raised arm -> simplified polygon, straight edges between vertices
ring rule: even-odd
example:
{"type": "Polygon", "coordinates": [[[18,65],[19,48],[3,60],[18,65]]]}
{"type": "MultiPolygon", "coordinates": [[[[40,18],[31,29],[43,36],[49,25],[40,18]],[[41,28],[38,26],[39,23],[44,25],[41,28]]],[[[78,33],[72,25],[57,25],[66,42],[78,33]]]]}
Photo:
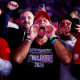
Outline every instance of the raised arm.
{"type": "Polygon", "coordinates": [[[14,54],[12,56],[14,61],[20,64],[20,63],[24,62],[23,61],[26,57],[30,48],[31,44],[31,42],[26,40],[18,47],[18,48],[14,50],[12,54],[14,54]]]}
{"type": "Polygon", "coordinates": [[[23,61],[26,57],[28,53],[33,40],[34,40],[37,35],[37,27],[38,29],[37,25],[32,25],[31,29],[30,30],[30,34],[26,40],[16,49],[14,50],[12,54],[14,54],[12,56],[14,61],[20,64],[20,63],[24,62],[23,61]]]}
{"type": "Polygon", "coordinates": [[[65,64],[69,64],[70,63],[72,59],[72,55],[65,47],[59,40],[58,38],[57,40],[57,36],[55,36],[54,26],[50,25],[52,26],[48,26],[47,29],[48,27],[47,31],[48,29],[47,34],[47,36],[50,38],[51,42],[51,43],[53,46],[59,59],[65,64]],[[51,27],[51,30],[50,28],[51,27]]]}
{"type": "Polygon", "coordinates": [[[18,8],[18,3],[14,1],[9,1],[7,5],[7,7],[1,15],[0,18],[0,36],[4,37],[8,36],[8,28],[7,27],[10,15],[12,12],[13,11],[18,8]]]}
{"type": "Polygon", "coordinates": [[[55,39],[55,42],[53,44],[54,47],[57,55],[59,58],[63,63],[63,64],[67,64],[71,63],[72,59],[72,55],[64,46],[58,39],[55,39]]]}

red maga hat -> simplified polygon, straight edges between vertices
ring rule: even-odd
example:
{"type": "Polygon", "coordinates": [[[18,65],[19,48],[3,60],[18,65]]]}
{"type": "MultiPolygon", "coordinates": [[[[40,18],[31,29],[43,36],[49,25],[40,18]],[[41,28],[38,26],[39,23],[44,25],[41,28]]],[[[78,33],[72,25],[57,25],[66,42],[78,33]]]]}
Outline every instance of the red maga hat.
{"type": "Polygon", "coordinates": [[[35,14],[34,21],[41,15],[44,15],[49,21],[51,24],[51,20],[50,17],[47,12],[43,10],[40,10],[35,14]]]}

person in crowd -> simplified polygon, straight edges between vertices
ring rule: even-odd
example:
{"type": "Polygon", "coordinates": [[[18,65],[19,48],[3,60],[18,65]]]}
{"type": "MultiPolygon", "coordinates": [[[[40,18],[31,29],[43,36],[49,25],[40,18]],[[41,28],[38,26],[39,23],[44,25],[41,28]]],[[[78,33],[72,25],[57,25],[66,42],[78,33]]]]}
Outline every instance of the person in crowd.
{"type": "Polygon", "coordinates": [[[17,47],[24,41],[24,36],[25,36],[25,34],[29,34],[29,30],[32,24],[33,24],[33,19],[34,19],[34,16],[32,12],[27,10],[24,10],[20,13],[20,23],[19,24],[20,24],[19,29],[15,31],[15,30],[12,29],[9,30],[9,33],[10,35],[9,35],[9,38],[10,38],[9,41],[11,46],[11,49],[12,51],[17,47]],[[12,37],[13,40],[13,43],[12,44],[11,37],[12,37]],[[14,38],[17,39],[14,41],[14,38]],[[13,48],[13,45],[14,45],[14,48],[13,48]],[[15,32],[15,35],[14,32],[15,32]],[[12,35],[14,35],[12,36],[12,35]],[[12,33],[12,34],[11,34],[12,33]],[[13,37],[14,36],[14,37],[13,37]]]}
{"type": "MultiPolygon", "coordinates": [[[[69,14],[72,18],[72,22],[75,27],[74,26],[75,30],[78,30],[75,32],[80,32],[80,28],[79,30],[80,25],[79,12],[77,9],[74,9],[70,11],[69,14]]],[[[73,31],[73,33],[74,33],[74,32],[73,31]]],[[[75,34],[75,36],[76,36],[76,35],[75,34]]]]}
{"type": "MultiPolygon", "coordinates": [[[[8,42],[10,46],[11,52],[11,53],[24,41],[25,35],[25,34],[29,34],[29,30],[31,26],[33,23],[34,16],[32,12],[28,10],[24,9],[21,11],[20,12],[20,21],[19,19],[20,23],[19,29],[16,29],[7,27],[10,16],[10,15],[14,10],[18,8],[18,6],[19,6],[17,2],[13,1],[9,1],[7,7],[7,8],[1,16],[1,19],[3,20],[0,20],[2,24],[0,24],[1,25],[0,29],[1,27],[1,32],[0,32],[2,37],[4,37],[6,39],[5,37],[7,36],[8,42]]],[[[3,80],[15,80],[16,78],[15,73],[16,75],[16,71],[18,68],[17,67],[18,65],[17,64],[13,62],[12,57],[11,55],[11,59],[12,65],[13,67],[10,75],[3,80]]]]}
{"type": "Polygon", "coordinates": [[[3,38],[0,37],[0,80],[3,80],[3,78],[10,75],[12,68],[11,58],[10,57],[11,53],[10,48],[7,41],[3,38]]]}
{"type": "Polygon", "coordinates": [[[20,79],[24,79],[25,80],[29,78],[30,79],[35,79],[35,80],[44,78],[47,79],[47,78],[52,79],[54,78],[55,80],[59,80],[59,61],[61,60],[64,64],[68,64],[71,63],[72,57],[72,55],[64,46],[58,39],[58,38],[55,34],[54,26],[51,23],[50,17],[49,16],[46,11],[42,10],[38,11],[35,15],[34,20],[34,24],[31,26],[29,35],[27,35],[27,38],[25,38],[24,42],[17,48],[13,51],[13,57],[12,55],[14,62],[15,62],[19,64],[19,67],[21,64],[21,68],[22,69],[18,70],[17,76],[19,80],[20,77],[20,79]],[[34,77],[31,77],[32,76],[34,77]]]}
{"type": "MultiPolygon", "coordinates": [[[[72,24],[73,24],[72,21],[72,17],[66,14],[65,15],[61,15],[58,20],[58,24],[59,26],[57,32],[58,35],[60,40],[65,46],[72,54],[73,56],[74,52],[74,47],[77,40],[75,36],[74,36],[70,33],[69,32],[71,31],[71,27],[73,27],[72,24]]],[[[67,65],[64,65],[61,61],[60,64],[60,80],[78,80],[72,76],[71,71],[71,64],[73,63],[71,63],[67,65]]]]}
{"type": "Polygon", "coordinates": [[[70,11],[69,14],[72,18],[79,18],[79,14],[78,10],[74,9],[70,11]]]}
{"type": "Polygon", "coordinates": [[[77,40],[74,47],[74,52],[73,59],[73,63],[71,67],[71,72],[74,77],[78,79],[76,80],[80,80],[80,56],[79,58],[80,54],[80,24],[79,11],[75,9],[71,11],[70,12],[70,16],[74,19],[74,23],[76,23],[75,28],[77,31],[72,33],[77,39],[77,40]]]}
{"type": "MultiPolygon", "coordinates": [[[[10,75],[12,71],[13,65],[12,67],[11,55],[11,51],[10,46],[8,40],[8,35],[7,37],[8,32],[7,34],[8,30],[7,26],[9,18],[8,14],[7,14],[4,12],[0,15],[0,80],[6,80],[6,77],[10,76],[10,75]]],[[[18,9],[18,4],[14,1],[10,1],[7,6],[7,7],[4,11],[9,12],[10,9],[11,11],[16,9],[17,7],[18,9]],[[15,5],[16,5],[16,6],[15,7],[15,5]],[[9,8],[9,9],[8,10],[8,8],[9,8]]],[[[11,13],[10,11],[9,15],[11,13]]]]}
{"type": "Polygon", "coordinates": [[[4,23],[0,25],[3,26],[1,28],[1,32],[4,37],[6,35],[8,37],[8,41],[12,52],[16,47],[20,46],[18,45],[24,41],[24,36],[26,33],[29,34],[29,29],[30,27],[33,23],[34,16],[32,12],[26,9],[24,9],[18,13],[20,13],[20,21],[19,19],[20,23],[19,29],[17,29],[17,30],[13,28],[9,28],[7,27],[10,16],[10,15],[14,10],[18,8],[18,6],[19,6],[17,2],[13,1],[9,1],[7,6],[8,10],[7,8],[6,11],[5,10],[1,17],[2,20],[2,18],[4,19],[0,22],[4,23]]]}
{"type": "Polygon", "coordinates": [[[1,22],[0,27],[1,25],[0,30],[0,36],[4,37],[4,38],[8,36],[7,34],[8,32],[7,24],[8,26],[9,17],[12,12],[13,11],[18,8],[18,4],[14,1],[9,1],[6,8],[5,8],[3,13],[1,14],[0,19],[0,24],[1,22]]]}

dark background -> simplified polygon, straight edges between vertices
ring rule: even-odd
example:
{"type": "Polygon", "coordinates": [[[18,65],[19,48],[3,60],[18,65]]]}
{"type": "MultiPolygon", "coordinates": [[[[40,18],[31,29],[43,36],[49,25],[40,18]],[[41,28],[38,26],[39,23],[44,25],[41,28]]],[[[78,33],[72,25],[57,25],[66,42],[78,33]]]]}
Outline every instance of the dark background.
{"type": "MultiPolygon", "coordinates": [[[[27,9],[31,10],[34,14],[38,11],[38,8],[41,3],[44,3],[45,4],[45,8],[48,13],[50,16],[52,21],[55,21],[59,18],[57,17],[65,13],[69,13],[69,11],[73,9],[77,9],[79,12],[80,13],[80,0],[16,0],[19,4],[19,8],[24,9],[24,8],[27,9]]],[[[4,6],[5,8],[9,0],[0,0],[0,8],[3,9],[4,9],[4,6]]],[[[17,17],[17,13],[15,16],[16,17],[17,17]]],[[[15,12],[13,15],[14,16],[15,12]]],[[[78,15],[80,16],[80,14],[78,15]]]]}

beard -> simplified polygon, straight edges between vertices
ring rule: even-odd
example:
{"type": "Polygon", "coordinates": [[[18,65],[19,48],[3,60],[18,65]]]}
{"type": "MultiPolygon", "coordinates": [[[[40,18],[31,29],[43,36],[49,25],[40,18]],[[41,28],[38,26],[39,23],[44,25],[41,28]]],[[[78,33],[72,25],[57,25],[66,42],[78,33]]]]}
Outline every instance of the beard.
{"type": "Polygon", "coordinates": [[[29,33],[29,29],[31,28],[26,28],[23,26],[21,26],[20,29],[25,32],[28,33],[29,33]]]}
{"type": "Polygon", "coordinates": [[[60,38],[63,40],[72,40],[74,36],[70,34],[71,35],[65,36],[64,34],[60,34],[60,38]]]}

